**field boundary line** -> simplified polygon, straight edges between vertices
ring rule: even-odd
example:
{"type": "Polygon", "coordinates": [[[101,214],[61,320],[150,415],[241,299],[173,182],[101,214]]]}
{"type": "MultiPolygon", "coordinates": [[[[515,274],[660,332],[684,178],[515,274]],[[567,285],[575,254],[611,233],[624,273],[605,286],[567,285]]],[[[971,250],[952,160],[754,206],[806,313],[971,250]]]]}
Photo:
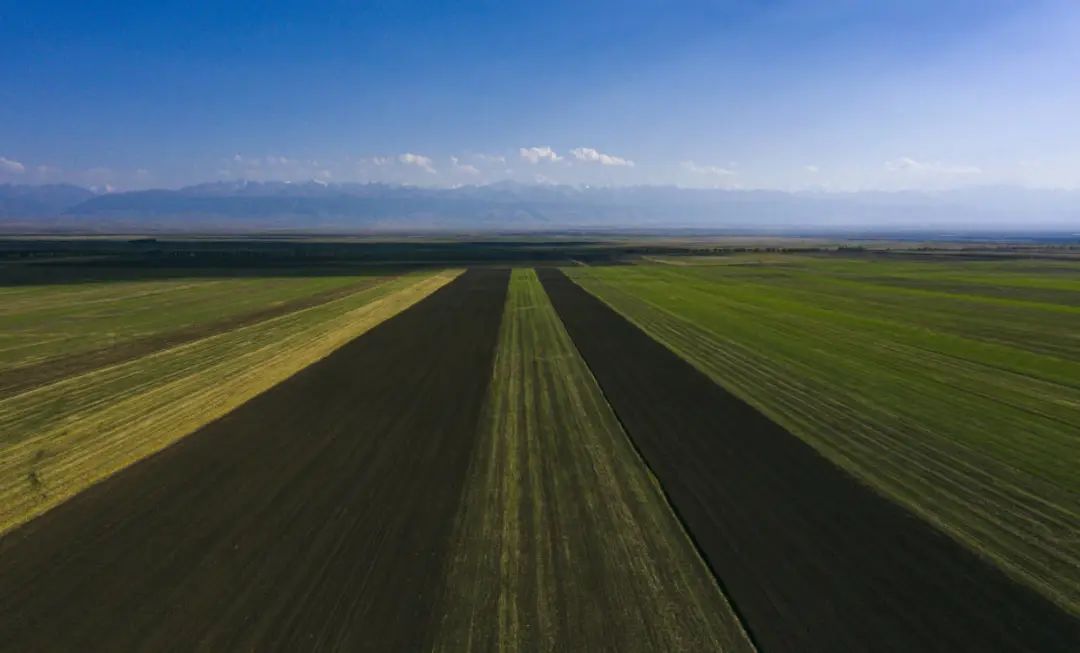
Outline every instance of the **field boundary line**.
{"type": "MultiPolygon", "coordinates": [[[[601,395],[615,417],[624,436],[637,458],[662,497],[668,509],[680,525],[682,534],[691,545],[697,557],[710,573],[714,583],[736,617],[737,622],[753,649],[760,652],[761,648],[745,617],[730,594],[728,589],[711,563],[707,560],[697,539],[689,528],[681,513],[656,475],[654,469],[645,458],[637,443],[630,434],[622,418],[611,404],[601,384],[596,379],[595,373],[588,361],[581,353],[569,332],[558,310],[554,310],[556,316],[566,331],[571,344],[593,379],[601,395]]],[[[588,292],[568,276],[566,278],[588,292]]],[[[557,270],[560,275],[564,273],[556,268],[548,268],[557,270]]],[[[544,293],[548,293],[545,286],[544,293]]]]}

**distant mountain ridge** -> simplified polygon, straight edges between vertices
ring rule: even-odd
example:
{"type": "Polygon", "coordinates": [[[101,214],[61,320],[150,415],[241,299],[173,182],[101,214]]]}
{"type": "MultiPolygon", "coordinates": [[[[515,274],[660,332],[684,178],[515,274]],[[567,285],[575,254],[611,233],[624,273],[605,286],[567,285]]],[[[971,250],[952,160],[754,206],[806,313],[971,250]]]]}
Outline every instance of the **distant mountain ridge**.
{"type": "Polygon", "coordinates": [[[34,186],[30,185],[7,185],[0,185],[0,217],[22,217],[55,216],[96,196],[92,191],[77,186],[64,184],[34,186]]]}
{"type": "Polygon", "coordinates": [[[100,194],[74,186],[0,186],[0,226],[46,226],[61,229],[237,230],[281,229],[298,230],[532,230],[574,228],[839,228],[844,227],[941,228],[1033,226],[1080,230],[1080,192],[1005,188],[988,188],[934,192],[864,192],[844,193],[701,189],[656,186],[586,187],[502,182],[488,185],[438,188],[356,183],[230,181],[205,183],[173,190],[162,189],[100,194]]]}

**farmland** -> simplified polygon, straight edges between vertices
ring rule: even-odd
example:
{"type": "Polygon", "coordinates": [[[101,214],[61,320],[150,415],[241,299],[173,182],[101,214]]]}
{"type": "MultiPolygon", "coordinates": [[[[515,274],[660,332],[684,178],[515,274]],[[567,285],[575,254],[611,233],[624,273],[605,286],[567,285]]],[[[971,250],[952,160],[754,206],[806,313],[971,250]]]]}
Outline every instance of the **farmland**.
{"type": "Polygon", "coordinates": [[[725,390],[555,270],[545,270],[541,279],[556,308],[615,411],[661,483],[742,615],[751,636],[765,650],[1041,650],[1069,650],[1076,638],[1075,624],[1034,592],[1010,582],[1003,573],[854,480],[762,414],[725,390]]]}
{"type": "Polygon", "coordinates": [[[220,416],[310,364],[371,327],[427,295],[454,276],[446,273],[388,279],[334,300],[174,346],[124,362],[95,369],[0,399],[0,532],[26,521],[119,469],[154,452],[220,416]]]}
{"type": "Polygon", "coordinates": [[[907,262],[794,258],[760,265],[754,257],[734,258],[709,266],[568,270],[575,280],[681,356],[870,485],[907,506],[1073,612],[1080,612],[1080,447],[1080,306],[1080,269],[1073,263],[1026,261],[980,262],[925,261],[907,262]]]}
{"type": "Polygon", "coordinates": [[[108,479],[0,541],[0,640],[15,650],[156,650],[302,648],[413,650],[430,629],[432,587],[437,585],[488,382],[506,285],[506,273],[469,272],[344,347],[164,451],[108,479]],[[59,620],[63,629],[43,627],[59,620]]]}
{"type": "Polygon", "coordinates": [[[0,608],[0,650],[386,650],[1047,651],[1080,650],[1080,384],[1080,267],[1051,250],[1042,258],[851,250],[711,254],[717,243],[559,239],[481,242],[73,242],[40,240],[0,262],[0,608]]]}
{"type": "Polygon", "coordinates": [[[380,279],[373,275],[366,278],[347,277],[195,278],[149,281],[96,282],[0,287],[0,393],[8,394],[90,369],[135,358],[155,351],[310,306],[357,290],[380,279]]]}
{"type": "Polygon", "coordinates": [[[435,642],[435,650],[522,650],[531,646],[544,650],[711,650],[742,651],[751,649],[729,605],[668,506],[658,486],[637,455],[555,313],[533,270],[514,270],[504,314],[487,409],[463,502],[446,584],[445,621],[435,642]]]}

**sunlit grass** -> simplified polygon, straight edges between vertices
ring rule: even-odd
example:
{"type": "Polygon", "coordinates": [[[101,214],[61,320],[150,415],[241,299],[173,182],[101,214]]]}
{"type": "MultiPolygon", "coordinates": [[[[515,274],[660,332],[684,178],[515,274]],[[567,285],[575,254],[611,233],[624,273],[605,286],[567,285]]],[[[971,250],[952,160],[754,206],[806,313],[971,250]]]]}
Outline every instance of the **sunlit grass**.
{"type": "Polygon", "coordinates": [[[786,260],[703,267],[567,268],[573,278],[678,353],[876,489],[900,501],[1071,610],[1080,614],[1080,383],[1080,265],[1057,262],[892,262],[795,257],[786,260]]]}
{"type": "Polygon", "coordinates": [[[446,611],[438,640],[439,650],[560,650],[731,651],[751,649],[726,600],[669,507],[654,478],[638,456],[569,337],[532,269],[513,271],[486,411],[458,523],[447,580],[446,611]]]}

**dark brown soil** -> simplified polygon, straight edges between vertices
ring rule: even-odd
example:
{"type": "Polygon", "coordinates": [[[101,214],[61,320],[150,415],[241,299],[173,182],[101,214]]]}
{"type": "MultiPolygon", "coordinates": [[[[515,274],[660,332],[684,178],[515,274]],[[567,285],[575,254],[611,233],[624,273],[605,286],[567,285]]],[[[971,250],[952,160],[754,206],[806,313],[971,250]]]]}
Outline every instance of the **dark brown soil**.
{"type": "Polygon", "coordinates": [[[328,302],[373,286],[380,278],[368,278],[358,283],[300,298],[277,305],[210,323],[196,325],[157,335],[132,340],[112,346],[46,360],[30,365],[0,371],[0,399],[40,386],[103,367],[129,361],[159,351],[328,302]]]}
{"type": "Polygon", "coordinates": [[[728,392],[554,269],[540,270],[540,277],[565,325],[627,431],[654,472],[754,638],[763,652],[914,651],[1080,651],[1080,622],[945,535],[849,476],[798,439],[728,392]]]}
{"type": "Polygon", "coordinates": [[[42,651],[416,650],[437,620],[432,611],[489,381],[508,279],[507,271],[470,271],[423,301],[279,385],[157,455],[139,463],[0,539],[0,648],[6,651],[42,651]]]}

